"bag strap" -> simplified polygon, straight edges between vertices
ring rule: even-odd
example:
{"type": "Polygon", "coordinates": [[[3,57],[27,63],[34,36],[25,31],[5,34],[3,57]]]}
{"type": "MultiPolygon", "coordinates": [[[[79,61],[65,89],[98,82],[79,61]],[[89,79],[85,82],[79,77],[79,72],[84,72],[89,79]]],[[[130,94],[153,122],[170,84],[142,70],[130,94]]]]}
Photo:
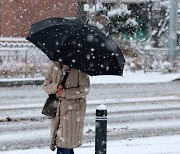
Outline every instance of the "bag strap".
{"type": "Polygon", "coordinates": [[[62,86],[64,87],[66,81],[70,72],[70,70],[67,70],[61,83],[62,86]]]}
{"type": "MultiPolygon", "coordinates": [[[[64,87],[66,81],[70,72],[70,70],[67,70],[61,83],[62,86],[64,87]]],[[[49,98],[56,98],[56,94],[49,94],[49,98]]]]}

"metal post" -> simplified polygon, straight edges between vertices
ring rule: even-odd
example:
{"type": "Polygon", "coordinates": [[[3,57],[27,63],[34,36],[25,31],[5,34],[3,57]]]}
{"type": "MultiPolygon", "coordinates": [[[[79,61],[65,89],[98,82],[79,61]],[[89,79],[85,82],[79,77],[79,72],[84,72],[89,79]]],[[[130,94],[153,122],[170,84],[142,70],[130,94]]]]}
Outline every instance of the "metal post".
{"type": "Polygon", "coordinates": [[[100,105],[96,110],[96,126],[95,141],[95,154],[106,154],[107,138],[107,111],[106,106],[102,105],[100,105]]]}
{"type": "Polygon", "coordinates": [[[170,62],[174,62],[173,61],[177,53],[177,0],[170,0],[170,12],[169,27],[169,50],[168,59],[170,62]]]}

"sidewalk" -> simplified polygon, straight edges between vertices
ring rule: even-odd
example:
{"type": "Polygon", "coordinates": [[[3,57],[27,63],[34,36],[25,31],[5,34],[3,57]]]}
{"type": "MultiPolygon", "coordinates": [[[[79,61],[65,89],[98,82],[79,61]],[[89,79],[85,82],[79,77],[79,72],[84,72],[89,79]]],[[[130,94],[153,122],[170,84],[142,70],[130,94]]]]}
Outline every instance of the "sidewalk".
{"type": "Polygon", "coordinates": [[[17,86],[32,85],[42,85],[44,80],[44,78],[12,78],[10,79],[0,79],[0,87],[10,87],[17,86]]]}
{"type": "MultiPolygon", "coordinates": [[[[133,139],[130,138],[126,140],[115,141],[111,141],[107,143],[107,154],[114,154],[118,153],[125,154],[180,154],[180,145],[179,147],[180,141],[180,136],[178,135],[174,136],[154,137],[145,138],[141,138],[133,139]]],[[[22,150],[8,151],[0,152],[0,154],[33,154],[31,153],[38,154],[55,154],[56,152],[57,151],[53,152],[47,147],[46,147],[42,149],[35,148],[33,149],[22,150]]],[[[80,154],[95,154],[95,150],[94,143],[92,144],[86,144],[79,148],[77,148],[75,149],[75,153],[80,154]]]]}
{"type": "MultiPolygon", "coordinates": [[[[178,80],[180,80],[180,73],[163,74],[158,72],[149,72],[145,73],[142,71],[138,71],[134,73],[132,72],[126,71],[128,72],[124,72],[124,76],[123,77],[119,76],[106,75],[102,76],[96,76],[90,77],[90,80],[91,84],[104,84],[123,83],[153,83],[164,82],[168,82],[178,80]]],[[[44,80],[44,78],[10,78],[8,79],[0,79],[0,87],[9,87],[14,86],[31,85],[42,85],[44,80]]]]}

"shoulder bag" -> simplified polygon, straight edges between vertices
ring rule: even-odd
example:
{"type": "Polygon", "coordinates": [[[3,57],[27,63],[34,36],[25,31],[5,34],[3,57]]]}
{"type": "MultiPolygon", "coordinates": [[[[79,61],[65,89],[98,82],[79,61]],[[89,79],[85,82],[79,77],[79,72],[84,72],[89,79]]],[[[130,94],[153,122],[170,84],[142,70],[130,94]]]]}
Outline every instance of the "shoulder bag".
{"type": "MultiPolygon", "coordinates": [[[[57,107],[59,102],[59,100],[56,96],[56,94],[49,94],[49,96],[46,100],[42,110],[42,114],[43,114],[49,117],[50,118],[52,118],[56,116],[57,107]]],[[[69,69],[64,76],[63,80],[62,80],[61,84],[64,88],[64,85],[66,81],[70,71],[69,69]]]]}

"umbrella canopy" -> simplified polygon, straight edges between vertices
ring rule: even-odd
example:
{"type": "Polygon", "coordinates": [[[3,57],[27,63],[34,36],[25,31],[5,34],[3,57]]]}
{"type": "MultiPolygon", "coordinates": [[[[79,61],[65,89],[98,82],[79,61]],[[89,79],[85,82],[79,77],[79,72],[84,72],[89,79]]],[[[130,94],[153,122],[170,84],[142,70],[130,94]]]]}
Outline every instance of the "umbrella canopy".
{"type": "Polygon", "coordinates": [[[93,26],[84,24],[85,23],[75,20],[70,20],[62,18],[49,18],[36,23],[32,25],[28,36],[29,37],[25,38],[31,42],[41,50],[48,56],[50,60],[57,61],[80,70],[85,73],[92,76],[99,75],[122,75],[125,61],[120,49],[113,39],[103,33],[97,28],[93,26]]]}

